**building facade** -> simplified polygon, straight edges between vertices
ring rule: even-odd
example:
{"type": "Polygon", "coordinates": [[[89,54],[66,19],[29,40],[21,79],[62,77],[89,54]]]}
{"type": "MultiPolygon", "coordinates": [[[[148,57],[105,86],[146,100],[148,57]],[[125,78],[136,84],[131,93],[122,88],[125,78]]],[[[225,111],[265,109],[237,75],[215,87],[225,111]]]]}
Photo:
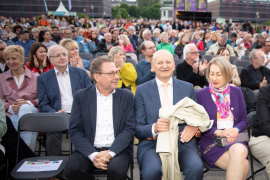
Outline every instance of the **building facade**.
{"type": "Polygon", "coordinates": [[[129,6],[133,5],[137,6],[137,0],[111,0],[111,6],[114,7],[118,6],[118,2],[120,1],[121,3],[125,3],[129,5],[129,6]]]}
{"type": "Polygon", "coordinates": [[[235,22],[239,22],[248,21],[262,23],[269,21],[270,14],[269,10],[270,6],[270,2],[269,0],[261,1],[248,1],[240,0],[242,1],[232,0],[213,0],[215,1],[208,2],[208,12],[212,12],[212,20],[216,20],[218,17],[223,18],[227,20],[231,19],[235,22]],[[257,15],[258,12],[258,17],[257,15]]]}
{"type": "MultiPolygon", "coordinates": [[[[19,18],[20,17],[29,17],[38,16],[42,14],[47,14],[45,9],[44,0],[0,0],[0,15],[7,17],[19,18]]],[[[112,17],[111,10],[111,0],[71,0],[72,4],[72,8],[71,11],[74,12],[80,13],[84,13],[91,17],[94,16],[95,18],[98,17],[110,18],[112,17]],[[94,9],[92,10],[90,5],[94,5],[94,9]]],[[[58,8],[60,1],[60,0],[46,0],[48,11],[54,11],[58,8]]],[[[68,0],[61,0],[61,1],[68,11],[68,0]]]]}

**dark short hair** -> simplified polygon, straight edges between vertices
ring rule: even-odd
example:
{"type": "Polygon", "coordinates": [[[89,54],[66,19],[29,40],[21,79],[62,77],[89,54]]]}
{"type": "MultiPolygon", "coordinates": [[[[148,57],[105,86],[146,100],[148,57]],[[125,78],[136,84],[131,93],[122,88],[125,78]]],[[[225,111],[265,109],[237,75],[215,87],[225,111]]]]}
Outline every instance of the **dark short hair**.
{"type": "Polygon", "coordinates": [[[145,42],[143,42],[140,47],[141,51],[144,50],[146,50],[145,42]]]}
{"type": "Polygon", "coordinates": [[[13,28],[13,33],[15,33],[18,28],[22,29],[24,28],[20,25],[15,25],[13,28]]]}
{"type": "Polygon", "coordinates": [[[118,32],[118,30],[113,30],[111,34],[113,34],[115,31],[118,32]]]}
{"type": "Polygon", "coordinates": [[[78,32],[74,29],[73,28],[72,33],[76,33],[78,32]]]}
{"type": "Polygon", "coordinates": [[[101,72],[102,63],[107,62],[113,62],[112,58],[110,56],[104,55],[103,56],[99,56],[94,59],[91,64],[90,71],[93,83],[94,84],[96,84],[96,80],[95,80],[93,75],[96,74],[102,73],[101,72]]]}
{"type": "Polygon", "coordinates": [[[231,33],[230,37],[234,37],[237,38],[237,34],[235,33],[231,33]]]}
{"type": "Polygon", "coordinates": [[[50,27],[53,29],[51,30],[55,29],[58,29],[59,31],[59,27],[55,26],[50,27]]]}

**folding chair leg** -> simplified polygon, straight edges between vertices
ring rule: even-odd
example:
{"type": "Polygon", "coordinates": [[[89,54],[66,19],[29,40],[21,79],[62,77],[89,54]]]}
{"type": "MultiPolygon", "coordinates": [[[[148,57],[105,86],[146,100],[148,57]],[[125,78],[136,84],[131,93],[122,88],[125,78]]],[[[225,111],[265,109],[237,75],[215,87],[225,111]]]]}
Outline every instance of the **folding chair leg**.
{"type": "Polygon", "coordinates": [[[249,180],[251,177],[252,179],[253,180],[254,180],[254,172],[253,159],[252,155],[250,155],[250,159],[251,171],[251,176],[246,179],[249,180]]]}

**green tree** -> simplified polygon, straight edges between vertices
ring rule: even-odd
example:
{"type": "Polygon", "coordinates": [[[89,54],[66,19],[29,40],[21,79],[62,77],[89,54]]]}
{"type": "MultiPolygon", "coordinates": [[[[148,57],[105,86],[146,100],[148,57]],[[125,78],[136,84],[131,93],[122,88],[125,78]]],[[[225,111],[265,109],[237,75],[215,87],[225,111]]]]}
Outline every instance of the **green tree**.
{"type": "Polygon", "coordinates": [[[148,18],[147,15],[149,8],[147,7],[143,7],[141,11],[140,15],[145,18],[148,18]]]}
{"type": "Polygon", "coordinates": [[[111,8],[112,14],[113,17],[116,18],[116,16],[118,13],[118,6],[114,8],[113,7],[111,8]]]}
{"type": "Polygon", "coordinates": [[[129,15],[132,17],[139,17],[139,8],[138,10],[137,6],[133,5],[129,7],[129,15]]]}
{"type": "Polygon", "coordinates": [[[160,19],[161,15],[161,12],[159,8],[155,8],[152,6],[151,6],[148,11],[147,13],[147,17],[150,19],[160,19]]]}
{"type": "Polygon", "coordinates": [[[154,4],[156,4],[160,2],[160,0],[137,0],[138,7],[141,8],[148,6],[149,7],[153,5],[154,4]]]}
{"type": "MultiPolygon", "coordinates": [[[[121,18],[127,18],[128,17],[128,13],[127,13],[126,9],[122,8],[120,8],[121,16],[121,18]]],[[[119,19],[119,13],[117,10],[117,13],[115,17],[118,19],[119,19]]]]}
{"type": "Polygon", "coordinates": [[[121,3],[120,9],[121,8],[127,9],[126,10],[129,14],[129,5],[125,3],[121,3]]]}

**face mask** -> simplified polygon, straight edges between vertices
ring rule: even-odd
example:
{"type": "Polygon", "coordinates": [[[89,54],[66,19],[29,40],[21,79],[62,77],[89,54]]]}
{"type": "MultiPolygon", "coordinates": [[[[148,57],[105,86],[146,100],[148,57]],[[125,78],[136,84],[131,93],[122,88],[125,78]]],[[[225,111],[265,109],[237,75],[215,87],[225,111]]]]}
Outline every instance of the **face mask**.
{"type": "Polygon", "coordinates": [[[166,24],[169,25],[169,23],[166,24]]]}
{"type": "Polygon", "coordinates": [[[242,49],[244,47],[244,43],[241,43],[240,46],[242,49]]]}
{"type": "Polygon", "coordinates": [[[119,40],[119,43],[122,44],[124,43],[124,40],[119,40]]]}

